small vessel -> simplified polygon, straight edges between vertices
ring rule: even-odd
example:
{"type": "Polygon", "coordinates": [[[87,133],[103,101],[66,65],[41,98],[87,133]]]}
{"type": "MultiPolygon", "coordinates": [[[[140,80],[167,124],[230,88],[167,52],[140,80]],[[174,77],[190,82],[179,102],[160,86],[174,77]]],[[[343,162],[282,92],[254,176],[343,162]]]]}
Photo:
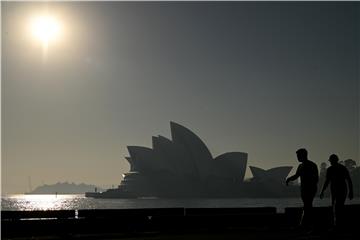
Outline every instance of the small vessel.
{"type": "Polygon", "coordinates": [[[103,192],[96,192],[98,191],[92,192],[85,192],[85,197],[98,198],[137,198],[138,196],[130,192],[122,190],[123,189],[117,188],[112,188],[114,189],[109,189],[103,192]]]}

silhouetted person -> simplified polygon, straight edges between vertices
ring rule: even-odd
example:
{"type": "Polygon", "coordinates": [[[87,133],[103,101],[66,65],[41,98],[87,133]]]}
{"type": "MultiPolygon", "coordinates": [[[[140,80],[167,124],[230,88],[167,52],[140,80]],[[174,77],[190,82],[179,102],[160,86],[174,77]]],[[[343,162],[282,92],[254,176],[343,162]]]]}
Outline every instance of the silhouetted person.
{"type": "Polygon", "coordinates": [[[294,175],[286,179],[286,184],[299,178],[300,176],[301,186],[300,188],[301,192],[301,198],[303,202],[303,214],[301,220],[301,226],[309,226],[311,222],[312,216],[312,204],[315,196],[317,192],[317,187],[319,176],[317,165],[313,162],[308,159],[308,153],[306,149],[303,148],[296,151],[297,158],[300,163],[294,175]]]}
{"type": "Polygon", "coordinates": [[[339,159],[337,155],[332,154],[329,159],[331,166],[327,170],[326,175],[326,179],[320,194],[320,198],[322,199],[324,195],[324,192],[330,183],[332,205],[333,207],[334,225],[338,226],[342,225],[343,221],[343,212],[344,204],[347,196],[347,194],[350,200],[353,198],[353,190],[352,181],[348,169],[344,166],[339,163],[339,159]]]}

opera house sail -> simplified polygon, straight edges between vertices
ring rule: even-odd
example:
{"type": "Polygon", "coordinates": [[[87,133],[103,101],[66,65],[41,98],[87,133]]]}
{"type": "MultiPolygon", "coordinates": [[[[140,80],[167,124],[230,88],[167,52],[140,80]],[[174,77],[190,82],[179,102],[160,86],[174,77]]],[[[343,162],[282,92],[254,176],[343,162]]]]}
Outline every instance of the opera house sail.
{"type": "Polygon", "coordinates": [[[248,153],[242,152],[230,152],[222,154],[214,158],[205,144],[197,135],[187,128],[175,122],[170,122],[172,140],[162,136],[156,136],[152,137],[152,148],[137,146],[127,146],[129,156],[124,158],[130,163],[130,171],[123,174],[123,179],[117,189],[110,189],[101,193],[86,193],[86,196],[93,197],[115,198],[150,197],[251,197],[262,196],[258,186],[265,186],[273,191],[268,191],[271,197],[281,194],[283,185],[282,179],[290,172],[291,167],[281,167],[272,169],[267,171],[254,167],[250,167],[254,177],[249,181],[244,181],[245,173],[247,166],[248,153]],[[264,184],[264,182],[270,183],[273,185],[264,184]]]}

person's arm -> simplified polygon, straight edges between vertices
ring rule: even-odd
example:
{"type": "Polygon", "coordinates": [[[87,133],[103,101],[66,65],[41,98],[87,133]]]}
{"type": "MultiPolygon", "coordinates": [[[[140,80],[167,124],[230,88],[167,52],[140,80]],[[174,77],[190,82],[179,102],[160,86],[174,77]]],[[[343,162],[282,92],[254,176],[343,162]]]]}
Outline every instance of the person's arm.
{"type": "Polygon", "coordinates": [[[347,171],[346,175],[346,179],[348,184],[349,192],[348,196],[351,201],[353,198],[353,186],[351,178],[349,172],[347,171]]]}
{"type": "Polygon", "coordinates": [[[317,165],[315,165],[316,167],[316,183],[320,182],[319,181],[319,173],[317,165]]]}
{"type": "Polygon", "coordinates": [[[295,179],[299,178],[300,174],[301,165],[299,165],[295,174],[292,176],[286,179],[286,184],[287,186],[289,182],[292,181],[297,180],[295,179]]]}
{"type": "Polygon", "coordinates": [[[327,169],[326,175],[326,179],[321,191],[320,195],[320,199],[322,199],[324,195],[324,193],[329,184],[330,180],[329,179],[329,174],[327,169]]]}

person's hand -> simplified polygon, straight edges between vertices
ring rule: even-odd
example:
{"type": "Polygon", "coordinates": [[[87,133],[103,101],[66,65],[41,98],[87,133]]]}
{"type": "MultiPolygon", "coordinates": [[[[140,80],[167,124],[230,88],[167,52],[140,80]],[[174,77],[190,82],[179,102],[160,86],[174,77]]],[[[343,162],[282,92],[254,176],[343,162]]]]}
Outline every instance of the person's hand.
{"type": "Polygon", "coordinates": [[[348,196],[351,201],[353,198],[353,193],[354,192],[350,191],[348,196]]]}
{"type": "Polygon", "coordinates": [[[320,194],[320,199],[323,199],[324,195],[324,193],[322,191],[320,194]]]}

